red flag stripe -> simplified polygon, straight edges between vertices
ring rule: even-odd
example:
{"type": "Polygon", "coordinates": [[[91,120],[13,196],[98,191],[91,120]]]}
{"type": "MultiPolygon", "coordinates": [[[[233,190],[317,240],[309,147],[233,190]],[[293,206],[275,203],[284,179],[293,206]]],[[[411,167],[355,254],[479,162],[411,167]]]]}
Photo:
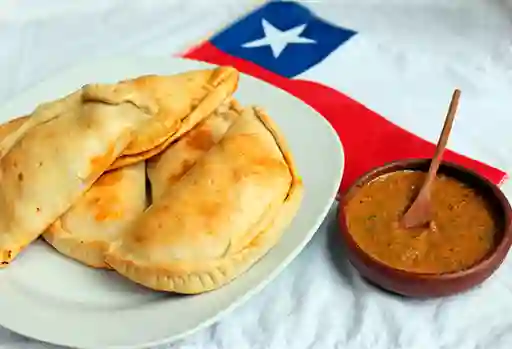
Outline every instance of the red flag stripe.
{"type": "MultiPolygon", "coordinates": [[[[359,176],[373,168],[390,161],[407,158],[427,158],[433,155],[435,145],[426,141],[391,122],[347,96],[331,88],[315,82],[286,78],[271,72],[251,62],[226,54],[207,41],[185,53],[184,57],[220,65],[230,65],[242,72],[265,81],[288,92],[307,103],[327,119],[338,133],[344,147],[346,160],[344,177],[341,186],[341,190],[345,189],[359,176]]],[[[444,159],[461,165],[474,170],[498,185],[507,176],[504,172],[498,169],[448,150],[444,155],[444,159]]]]}

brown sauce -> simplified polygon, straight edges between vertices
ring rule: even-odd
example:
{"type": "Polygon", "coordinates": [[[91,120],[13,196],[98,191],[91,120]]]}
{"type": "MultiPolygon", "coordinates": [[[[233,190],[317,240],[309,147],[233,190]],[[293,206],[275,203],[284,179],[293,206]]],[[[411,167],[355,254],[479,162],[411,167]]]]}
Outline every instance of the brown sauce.
{"type": "Polygon", "coordinates": [[[447,273],[465,269],[480,261],[494,245],[494,236],[497,228],[491,208],[487,201],[473,190],[455,179],[440,174],[434,183],[431,196],[433,212],[433,220],[430,225],[422,228],[406,229],[400,227],[399,222],[403,214],[417,194],[425,176],[424,172],[401,171],[381,176],[357,190],[349,200],[345,208],[345,215],[349,231],[358,245],[376,259],[394,268],[421,273],[447,273]]]}

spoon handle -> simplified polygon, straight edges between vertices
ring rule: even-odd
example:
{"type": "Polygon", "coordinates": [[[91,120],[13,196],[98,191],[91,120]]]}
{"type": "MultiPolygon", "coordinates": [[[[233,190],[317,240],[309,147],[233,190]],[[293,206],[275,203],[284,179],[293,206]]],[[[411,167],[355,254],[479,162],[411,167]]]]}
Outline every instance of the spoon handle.
{"type": "Polygon", "coordinates": [[[442,131],[438,140],[435,152],[431,162],[430,166],[425,183],[422,190],[430,190],[431,183],[433,182],[435,178],[442,159],[442,156],[446,147],[458,106],[461,93],[459,89],[456,89],[453,94],[445,120],[442,131]]]}
{"type": "Polygon", "coordinates": [[[460,95],[460,91],[456,89],[453,94],[440,137],[439,137],[434,156],[433,157],[426,177],[417,196],[414,200],[409,208],[405,213],[401,220],[401,224],[406,228],[410,228],[422,225],[430,221],[432,217],[432,211],[430,199],[431,192],[431,188],[434,182],[439,167],[441,162],[443,153],[445,149],[452,126],[458,105],[460,95]]]}

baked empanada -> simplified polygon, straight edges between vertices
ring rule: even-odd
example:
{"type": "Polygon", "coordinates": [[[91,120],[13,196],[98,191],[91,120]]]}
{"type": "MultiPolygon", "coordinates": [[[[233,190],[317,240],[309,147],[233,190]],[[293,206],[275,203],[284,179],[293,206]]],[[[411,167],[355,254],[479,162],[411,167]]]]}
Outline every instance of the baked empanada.
{"type": "Polygon", "coordinates": [[[151,192],[153,201],[161,195],[166,187],[176,182],[203,156],[216,144],[220,141],[234,121],[240,115],[242,108],[234,99],[228,103],[222,105],[204,120],[170,146],[164,151],[158,155],[147,160],[147,172],[151,185],[151,192]]]}
{"type": "MultiPolygon", "coordinates": [[[[145,96],[137,96],[137,91],[128,91],[122,96],[99,95],[92,98],[80,97],[80,103],[74,103],[59,110],[56,116],[47,119],[43,122],[37,122],[22,133],[0,160],[0,180],[2,184],[0,188],[0,265],[4,266],[10,263],[21,250],[40,235],[45,229],[68,209],[100,176],[112,163],[128,144],[137,128],[155,112],[155,102],[145,96]]],[[[17,129],[15,134],[30,121],[31,117],[17,129]]],[[[10,137],[12,132],[4,140],[10,137]]]]}
{"type": "Polygon", "coordinates": [[[302,198],[303,187],[283,137],[271,120],[261,109],[245,109],[236,120],[219,143],[197,161],[195,165],[178,181],[168,186],[163,193],[119,240],[106,255],[106,262],[121,274],[135,282],[156,290],[193,294],[212,290],[226,284],[248,269],[276,244],[285,228],[296,214],[302,198]]]}
{"type": "Polygon", "coordinates": [[[109,268],[104,262],[104,254],[109,248],[111,243],[117,239],[122,232],[130,226],[147,207],[145,161],[104,173],[92,186],[69,210],[50,226],[42,236],[49,243],[57,250],[63,254],[89,266],[99,268],[109,268]]]}
{"type": "MultiPolygon", "coordinates": [[[[236,69],[229,67],[220,67],[213,69],[191,71],[175,75],[168,76],[148,75],[110,85],[113,91],[122,91],[125,86],[135,90],[139,93],[148,95],[155,99],[159,109],[157,113],[140,128],[134,138],[123,152],[122,156],[117,159],[111,167],[113,169],[143,160],[154,155],[163,150],[172,142],[188,131],[211,113],[229,97],[233,94],[237,87],[239,74],[236,69]]],[[[88,93],[93,94],[96,92],[92,89],[88,93]]],[[[105,89],[105,84],[100,86],[105,89]]]]}

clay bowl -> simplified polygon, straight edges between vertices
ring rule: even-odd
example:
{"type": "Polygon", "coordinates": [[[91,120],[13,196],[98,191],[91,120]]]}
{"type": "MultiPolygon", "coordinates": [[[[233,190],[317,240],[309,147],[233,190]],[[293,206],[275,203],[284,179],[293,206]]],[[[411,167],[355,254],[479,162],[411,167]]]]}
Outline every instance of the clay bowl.
{"type": "Polygon", "coordinates": [[[382,175],[396,171],[411,170],[427,171],[430,164],[430,159],[411,159],[393,162],[374,169],[360,177],[341,197],[338,215],[342,236],[346,244],[348,257],[352,264],[364,278],[386,290],[405,296],[426,298],[452,295],[469,289],[485,281],[501,265],[512,243],[512,232],[511,225],[512,209],[507,199],[498,187],[473,171],[451,163],[445,162],[441,164],[439,172],[452,177],[470,186],[486,198],[494,209],[498,228],[495,247],[478,263],[469,269],[445,274],[425,274],[410,272],[393,268],[373,258],[358,246],[347,227],[344,207],[353,194],[360,188],[373,179],[382,175]]]}

